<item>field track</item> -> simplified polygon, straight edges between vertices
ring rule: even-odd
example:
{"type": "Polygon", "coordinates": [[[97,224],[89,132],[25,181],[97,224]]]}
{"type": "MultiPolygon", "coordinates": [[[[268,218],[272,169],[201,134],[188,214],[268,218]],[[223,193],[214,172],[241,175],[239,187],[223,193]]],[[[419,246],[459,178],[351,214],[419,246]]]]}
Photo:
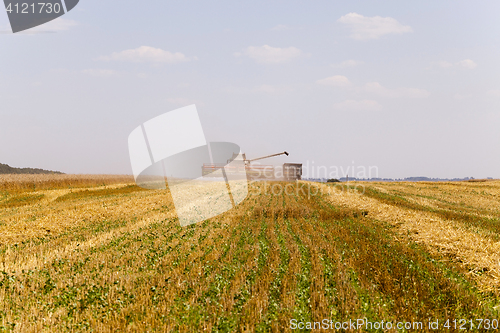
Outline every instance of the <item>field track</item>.
{"type": "Polygon", "coordinates": [[[329,319],[335,321],[363,318],[372,321],[412,322],[416,321],[488,318],[499,319],[500,301],[500,182],[414,183],[371,183],[333,184],[272,182],[250,184],[251,193],[244,202],[231,211],[196,225],[180,228],[168,191],[139,189],[125,177],[102,177],[98,180],[89,176],[85,182],[72,177],[41,181],[0,178],[0,329],[19,332],[202,332],[277,332],[290,331],[290,321],[314,322],[329,319]]]}

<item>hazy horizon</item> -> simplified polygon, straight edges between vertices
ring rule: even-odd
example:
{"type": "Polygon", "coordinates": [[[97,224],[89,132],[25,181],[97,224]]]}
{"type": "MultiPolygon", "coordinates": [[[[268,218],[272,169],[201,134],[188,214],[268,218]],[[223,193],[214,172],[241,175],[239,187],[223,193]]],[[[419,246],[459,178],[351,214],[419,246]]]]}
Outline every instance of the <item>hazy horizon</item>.
{"type": "Polygon", "coordinates": [[[0,60],[0,162],[15,167],[27,167],[81,174],[132,174],[126,140],[132,130],[151,118],[186,105],[196,104],[207,141],[224,141],[237,143],[249,158],[286,151],[291,155],[265,160],[261,164],[301,163],[345,170],[349,167],[376,167],[380,178],[428,177],[433,178],[500,178],[500,47],[497,15],[500,3],[492,1],[477,3],[458,1],[403,3],[395,1],[360,1],[355,3],[262,1],[238,3],[228,1],[206,2],[153,2],[145,8],[132,1],[98,1],[82,0],[76,8],[61,18],[23,33],[11,34],[5,10],[0,13],[0,60]]]}

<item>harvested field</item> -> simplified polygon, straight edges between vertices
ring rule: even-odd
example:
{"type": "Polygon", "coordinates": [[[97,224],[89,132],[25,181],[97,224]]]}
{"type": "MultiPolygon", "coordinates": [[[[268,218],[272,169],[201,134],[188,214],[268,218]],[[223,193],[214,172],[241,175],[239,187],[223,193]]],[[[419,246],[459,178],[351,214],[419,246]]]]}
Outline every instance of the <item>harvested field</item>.
{"type": "Polygon", "coordinates": [[[439,320],[440,325],[460,319],[473,320],[473,330],[481,330],[476,319],[498,319],[500,278],[499,208],[500,182],[426,183],[383,183],[323,184],[303,182],[251,183],[249,196],[236,208],[209,220],[186,227],[179,226],[169,192],[164,190],[142,190],[131,183],[129,178],[52,178],[42,180],[5,177],[0,180],[0,328],[7,331],[26,332],[154,332],[239,332],[273,332],[292,331],[290,323],[357,320],[423,323],[422,331],[428,330],[428,319],[439,320]]]}

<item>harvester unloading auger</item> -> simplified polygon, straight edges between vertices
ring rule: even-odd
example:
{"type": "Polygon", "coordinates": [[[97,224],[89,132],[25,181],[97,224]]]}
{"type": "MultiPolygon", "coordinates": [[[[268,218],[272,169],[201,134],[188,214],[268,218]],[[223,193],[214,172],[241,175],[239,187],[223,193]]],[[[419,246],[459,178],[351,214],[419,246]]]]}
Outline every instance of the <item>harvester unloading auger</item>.
{"type": "MultiPolygon", "coordinates": [[[[241,158],[237,155],[233,156],[232,160],[237,161],[237,160],[241,161],[245,171],[249,180],[300,180],[302,175],[302,164],[292,163],[285,163],[281,170],[277,170],[273,165],[252,164],[252,162],[272,157],[283,155],[289,156],[289,152],[285,151],[280,153],[265,156],[252,159],[247,159],[245,153],[241,154],[241,158]]],[[[203,164],[203,175],[216,174],[214,171],[224,168],[224,166],[215,164],[203,164]]]]}
{"type": "MultiPolygon", "coordinates": [[[[249,164],[248,165],[252,162],[255,161],[272,157],[283,155],[289,156],[289,153],[285,151],[280,153],[264,156],[265,157],[254,158],[256,159],[246,160],[245,158],[245,164],[249,164]]],[[[244,158],[246,157],[245,154],[243,154],[244,158]]]]}

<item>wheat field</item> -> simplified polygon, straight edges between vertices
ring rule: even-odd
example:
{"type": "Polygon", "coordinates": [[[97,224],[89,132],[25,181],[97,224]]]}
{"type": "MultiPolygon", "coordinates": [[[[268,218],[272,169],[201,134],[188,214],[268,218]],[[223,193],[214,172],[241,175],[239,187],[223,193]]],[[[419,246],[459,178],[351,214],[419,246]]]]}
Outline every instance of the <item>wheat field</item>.
{"type": "MultiPolygon", "coordinates": [[[[248,197],[234,209],[203,222],[185,227],[179,225],[169,190],[145,190],[135,186],[129,176],[35,176],[0,176],[0,330],[17,332],[250,332],[320,331],[308,328],[292,330],[290,321],[309,322],[357,320],[384,321],[473,320],[479,318],[497,320],[500,308],[500,208],[500,181],[432,183],[421,182],[325,184],[305,182],[252,182],[248,197]]],[[[473,330],[482,330],[475,321],[473,330]]]]}

